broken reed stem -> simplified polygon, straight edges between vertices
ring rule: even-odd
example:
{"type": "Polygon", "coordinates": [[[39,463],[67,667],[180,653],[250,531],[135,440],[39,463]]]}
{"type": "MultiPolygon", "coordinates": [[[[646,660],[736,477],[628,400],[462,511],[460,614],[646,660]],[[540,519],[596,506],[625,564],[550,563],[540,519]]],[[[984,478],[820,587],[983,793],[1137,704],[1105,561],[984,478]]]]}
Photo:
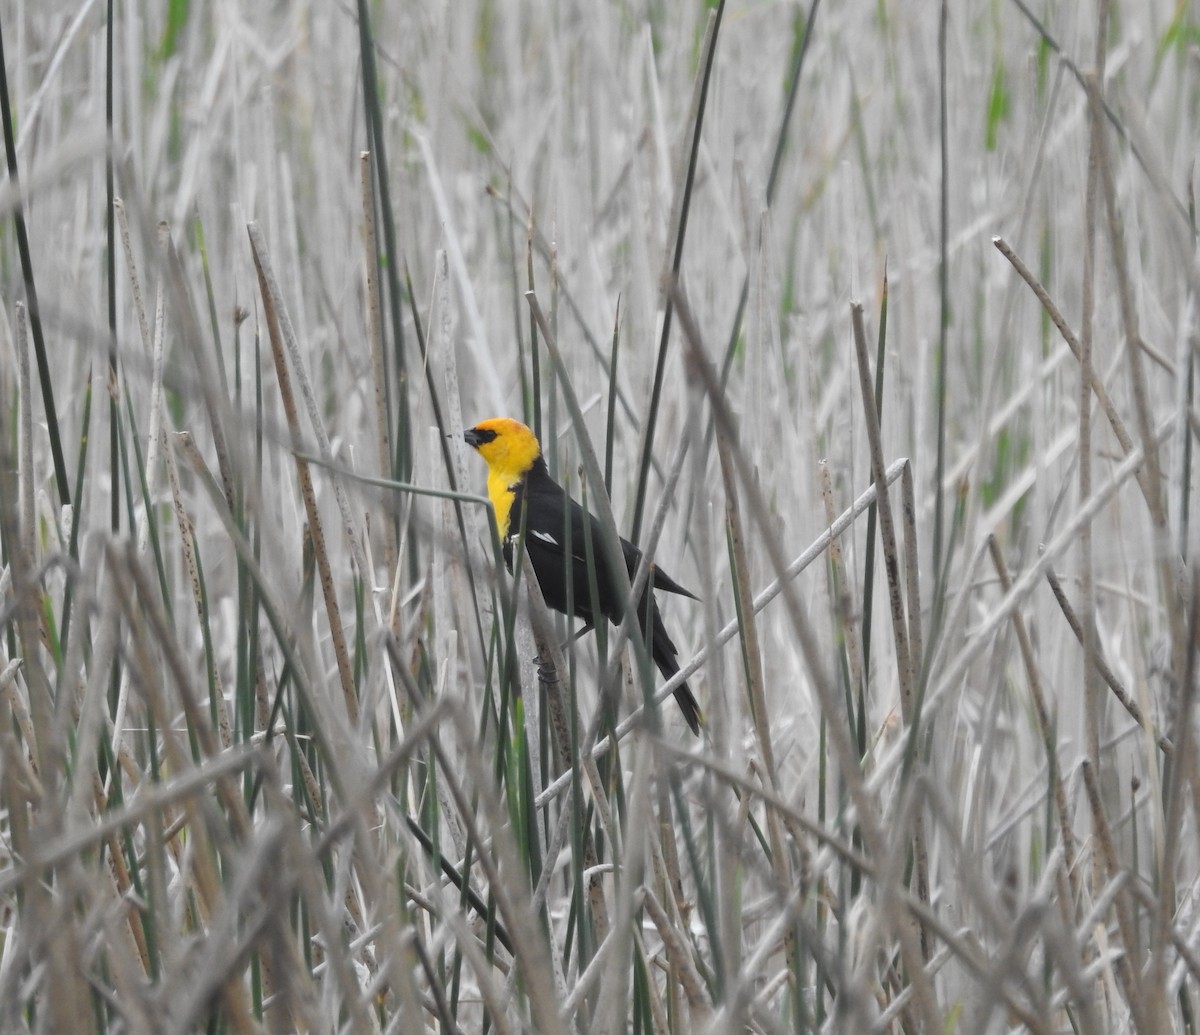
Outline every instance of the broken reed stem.
{"type": "MultiPolygon", "coordinates": [[[[993,244],[1030,288],[1057,329],[1075,358],[1082,364],[1083,346],[1044,287],[1002,237],[993,237],[993,244]]],[[[1134,451],[1133,441],[1109,394],[1091,365],[1087,372],[1091,389],[1100,405],[1123,452],[1127,456],[1134,451]]],[[[1150,489],[1144,467],[1140,467],[1136,475],[1138,483],[1149,505],[1150,489]]]]}
{"type": "MultiPolygon", "coordinates": [[[[1098,169],[1112,256],[1137,423],[1146,458],[1147,503],[1155,532],[1154,551],[1172,639],[1172,671],[1183,672],[1186,646],[1184,620],[1187,585],[1182,558],[1175,556],[1167,519],[1159,451],[1154,436],[1143,357],[1144,348],[1139,331],[1125,249],[1123,225],[1117,205],[1101,103],[1100,75],[1092,74],[1087,77],[1088,97],[1097,156],[1098,169]]],[[[1102,0],[1105,9],[1109,0],[1102,0]]]]}
{"type": "MultiPolygon", "coordinates": [[[[173,506],[180,534],[180,544],[192,594],[199,629],[208,630],[209,620],[196,548],[193,522],[186,506],[178,472],[178,466],[173,450],[167,449],[164,454],[173,506]]],[[[222,745],[228,748],[232,742],[231,726],[220,674],[220,666],[213,665],[214,692],[210,695],[215,702],[218,725],[222,745]]],[[[193,467],[207,468],[202,456],[188,435],[176,439],[177,447],[187,455],[193,467]]]]}
{"type": "Polygon", "coordinates": [[[901,584],[895,525],[886,483],[881,432],[875,405],[870,364],[861,303],[851,302],[851,311],[860,387],[864,406],[864,417],[870,449],[873,481],[878,487],[877,508],[887,579],[902,706],[906,723],[913,721],[914,701],[914,678],[901,584]]]}
{"type": "MultiPolygon", "coordinates": [[[[852,697],[862,691],[864,686],[864,666],[857,611],[852,600],[839,537],[831,536],[828,547],[834,602],[841,625],[841,636],[845,645],[849,670],[850,692],[852,697]]],[[[823,501],[827,526],[832,528],[836,517],[834,507],[833,492],[828,470],[828,462],[823,460],[818,463],[818,477],[823,501]]],[[[859,715],[858,719],[861,726],[865,728],[865,715],[859,715]]]]}
{"type": "MultiPolygon", "coordinates": [[[[1013,608],[1011,618],[1024,665],[1050,772],[1063,852],[1065,876],[1069,884],[1069,897],[1065,900],[1060,891],[1060,907],[1064,923],[1069,928],[1074,926],[1074,906],[1079,900],[1078,878],[1075,866],[1076,848],[1054,735],[1054,725],[1051,720],[1033,646],[1020,608],[1013,608]]],[[[1002,590],[1006,594],[1012,590],[1012,580],[995,535],[988,535],[987,544],[1002,590]]]]}
{"type": "MultiPolygon", "coordinates": [[[[775,791],[779,790],[773,746],[770,733],[760,642],[749,577],[749,561],[738,499],[736,477],[727,444],[722,437],[717,435],[717,446],[726,499],[726,516],[736,568],[734,589],[739,599],[739,611],[742,617],[741,628],[748,671],[747,691],[752,710],[752,718],[768,782],[775,791]]],[[[777,874],[786,887],[785,873],[777,874]]],[[[772,838],[778,837],[778,831],[772,829],[772,838]]]]}
{"type": "MultiPolygon", "coordinates": [[[[1151,721],[1146,718],[1136,700],[1131,697],[1118,676],[1108,664],[1098,645],[1095,660],[1098,674],[1110,688],[1117,700],[1138,725],[1154,737],[1156,744],[1165,755],[1172,756],[1174,749],[1171,740],[1156,729],[1151,721]]],[[[1081,624],[1054,569],[1048,569],[1046,573],[1047,580],[1068,624],[1079,643],[1083,646],[1084,634],[1081,624]]]]}
{"type": "Polygon", "coordinates": [[[1155,984],[1151,994],[1158,996],[1152,1008],[1157,1014],[1161,1011],[1158,1005],[1166,995],[1167,970],[1164,957],[1170,931],[1178,908],[1176,882],[1181,837],[1184,829],[1184,801],[1189,781],[1194,789],[1193,749],[1194,735],[1192,724],[1196,697],[1197,663],[1200,659],[1200,607],[1196,606],[1200,588],[1200,570],[1193,577],[1184,666],[1177,676],[1174,713],[1172,717],[1172,736],[1179,749],[1166,773],[1161,878],[1158,888],[1152,949],[1154,957],[1153,976],[1155,984]]]}
{"type": "MultiPolygon", "coordinates": [[[[902,712],[907,732],[912,732],[915,723],[919,722],[915,692],[914,660],[911,654],[905,614],[904,595],[900,576],[895,524],[886,483],[881,431],[876,408],[862,304],[851,302],[851,315],[859,381],[864,410],[864,418],[870,449],[873,482],[878,486],[877,508],[892,622],[902,712]]],[[[913,812],[912,848],[918,898],[925,903],[930,902],[929,865],[922,810],[918,809],[913,812]]],[[[926,964],[932,957],[932,947],[928,930],[923,925],[920,929],[921,948],[926,964]]]]}
{"type": "MultiPolygon", "coordinates": [[[[362,225],[369,348],[373,380],[373,396],[376,431],[377,466],[379,477],[391,478],[393,474],[391,459],[387,381],[387,370],[384,358],[380,290],[377,273],[378,253],[375,215],[372,156],[369,151],[360,153],[360,180],[363,221],[362,225]]],[[[385,514],[382,523],[386,571],[391,572],[395,569],[397,547],[394,521],[390,514],[385,514]]]]}
{"type": "MultiPolygon", "coordinates": [[[[1096,275],[1096,198],[1098,187],[1098,165],[1097,134],[1093,123],[1089,143],[1083,216],[1085,234],[1083,257],[1078,399],[1078,482],[1080,499],[1086,501],[1092,494],[1092,459],[1091,384],[1096,379],[1093,352],[1096,275]]],[[[1082,681],[1086,756],[1097,770],[1100,764],[1100,697],[1094,662],[1096,643],[1092,521],[1090,516],[1079,525],[1078,547],[1081,584],[1084,668],[1082,681]]],[[[1096,66],[1102,69],[1105,56],[1105,41],[1100,37],[1096,43],[1096,66]]],[[[1099,879],[1098,862],[1093,859],[1094,891],[1098,891],[1099,879]]],[[[1153,492],[1148,479],[1144,490],[1149,501],[1153,492]]],[[[1105,14],[1105,0],[1101,0],[1101,23],[1105,14]]],[[[1103,26],[1098,26],[1098,34],[1103,37],[1103,26]]],[[[1138,469],[1141,476],[1145,464],[1138,469]]]]}
{"type": "Polygon", "coordinates": [[[254,263],[256,268],[281,399],[293,447],[298,479],[317,565],[346,712],[352,727],[358,727],[359,712],[356,689],[322,523],[318,508],[309,465],[298,454],[302,447],[297,410],[291,386],[275,294],[268,280],[265,250],[257,225],[251,224],[250,231],[254,263]]]}
{"type": "Polygon", "coordinates": [[[701,1027],[712,1017],[712,1007],[704,982],[696,968],[689,946],[680,933],[683,929],[674,922],[650,889],[643,886],[640,891],[644,908],[662,939],[669,964],[682,987],[688,1002],[691,1024],[696,1027],[701,1027]]]}
{"type": "Polygon", "coordinates": [[[1080,764],[1093,821],[1095,838],[1099,848],[1097,863],[1105,869],[1108,881],[1120,881],[1114,892],[1114,902],[1122,945],[1114,964],[1118,979],[1134,1020],[1134,1030],[1147,1033],[1145,1011],[1134,953],[1137,945],[1137,936],[1126,881],[1118,860],[1111,827],[1103,806],[1100,789],[1094,768],[1089,759],[1084,758],[1080,764]]]}
{"type": "Polygon", "coordinates": [[[18,367],[18,395],[20,438],[20,447],[18,469],[20,506],[19,511],[19,548],[23,551],[30,566],[35,564],[36,544],[34,515],[35,511],[33,465],[33,440],[32,387],[29,351],[27,313],[23,302],[17,301],[15,307],[17,330],[16,339],[18,367]]]}
{"type": "MultiPolygon", "coordinates": [[[[909,624],[909,649],[918,683],[915,688],[918,695],[922,694],[922,683],[925,677],[923,652],[924,646],[920,589],[920,573],[914,480],[911,464],[905,460],[901,478],[901,508],[905,555],[905,571],[907,583],[907,601],[909,624]]],[[[953,538],[953,526],[951,532],[953,538]]]]}
{"type": "MultiPolygon", "coordinates": [[[[726,517],[734,563],[734,577],[746,665],[747,695],[751,703],[752,718],[766,780],[774,791],[779,791],[774,751],[772,744],[757,619],[752,604],[748,557],[737,492],[737,479],[726,438],[719,429],[715,436],[726,497],[726,517]]],[[[777,815],[773,811],[767,813],[767,826],[771,849],[771,867],[781,889],[793,887],[789,852],[785,852],[782,834],[777,815]]],[[[796,973],[797,951],[794,930],[790,927],[784,936],[789,973],[796,973]]]]}

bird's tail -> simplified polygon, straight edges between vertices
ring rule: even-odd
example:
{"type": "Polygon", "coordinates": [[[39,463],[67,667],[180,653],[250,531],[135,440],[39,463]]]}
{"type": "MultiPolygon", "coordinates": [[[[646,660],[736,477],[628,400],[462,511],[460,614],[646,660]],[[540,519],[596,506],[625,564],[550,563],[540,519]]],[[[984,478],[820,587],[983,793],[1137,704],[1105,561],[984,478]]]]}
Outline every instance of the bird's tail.
{"type": "MultiPolygon", "coordinates": [[[[652,657],[663,678],[669,681],[680,669],[677,659],[677,649],[667,633],[651,594],[647,594],[651,611],[651,638],[652,657]]],[[[703,719],[703,715],[699,705],[686,680],[674,689],[674,696],[686,721],[694,734],[699,736],[703,719]]]]}

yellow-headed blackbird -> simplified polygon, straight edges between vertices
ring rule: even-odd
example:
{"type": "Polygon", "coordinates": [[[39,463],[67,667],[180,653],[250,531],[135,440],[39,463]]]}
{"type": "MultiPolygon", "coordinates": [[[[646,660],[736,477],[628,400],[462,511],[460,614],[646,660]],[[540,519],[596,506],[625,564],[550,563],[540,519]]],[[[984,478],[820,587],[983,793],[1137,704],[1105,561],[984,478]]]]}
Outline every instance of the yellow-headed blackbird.
{"type": "MultiPolygon", "coordinates": [[[[512,570],[512,543],[524,524],[526,549],[546,603],[560,612],[568,613],[568,600],[573,614],[585,621],[585,631],[594,625],[585,540],[585,511],[551,478],[536,437],[526,425],[509,418],[491,418],[464,432],[465,441],[483,457],[489,467],[487,490],[495,512],[506,565],[512,570]],[[562,544],[569,538],[569,553],[562,544]]],[[[666,680],[678,673],[677,650],[662,622],[652,590],[656,589],[697,598],[654,566],[637,606],[641,629],[649,629],[651,656],[666,680]]],[[[598,519],[587,515],[591,531],[597,602],[604,617],[619,625],[623,616],[622,598],[600,539],[598,519]]],[[[686,681],[674,690],[674,695],[692,732],[699,734],[702,713],[686,681]]],[[[631,580],[642,557],[635,545],[620,539],[628,574],[631,580]]]]}

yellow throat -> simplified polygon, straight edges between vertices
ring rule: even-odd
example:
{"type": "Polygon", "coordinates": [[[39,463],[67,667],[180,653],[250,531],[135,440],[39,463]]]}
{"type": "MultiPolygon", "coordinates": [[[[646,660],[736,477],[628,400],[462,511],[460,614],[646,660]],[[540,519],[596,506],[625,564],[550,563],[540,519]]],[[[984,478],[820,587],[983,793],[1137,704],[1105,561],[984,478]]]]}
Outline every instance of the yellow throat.
{"type": "Polygon", "coordinates": [[[471,431],[488,439],[473,446],[488,465],[487,491],[495,512],[499,535],[502,541],[508,535],[515,489],[533,466],[541,452],[537,438],[527,426],[510,418],[491,418],[476,425],[471,431]]]}

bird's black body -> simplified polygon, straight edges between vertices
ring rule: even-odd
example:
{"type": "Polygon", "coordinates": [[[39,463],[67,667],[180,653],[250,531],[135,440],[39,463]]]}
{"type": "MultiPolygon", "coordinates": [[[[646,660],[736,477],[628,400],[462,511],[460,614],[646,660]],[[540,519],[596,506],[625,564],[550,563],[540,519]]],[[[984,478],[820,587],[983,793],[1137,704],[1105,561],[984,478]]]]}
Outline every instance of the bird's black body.
{"type": "MultiPolygon", "coordinates": [[[[595,577],[595,598],[603,617],[618,625],[624,616],[623,599],[600,536],[598,519],[588,514],[551,478],[543,458],[539,455],[521,480],[510,487],[515,494],[502,553],[511,572],[512,564],[512,543],[523,526],[526,550],[547,605],[561,612],[579,617],[590,627],[595,624],[585,536],[590,535],[595,577]]],[[[666,631],[654,599],[654,589],[697,598],[657,568],[651,568],[649,585],[643,590],[637,606],[641,629],[649,631],[649,646],[653,661],[666,680],[678,673],[677,648],[666,631]]],[[[685,681],[673,693],[691,730],[699,735],[700,709],[691,690],[685,681]]],[[[643,554],[623,537],[620,541],[628,576],[632,579],[643,554]]]]}

